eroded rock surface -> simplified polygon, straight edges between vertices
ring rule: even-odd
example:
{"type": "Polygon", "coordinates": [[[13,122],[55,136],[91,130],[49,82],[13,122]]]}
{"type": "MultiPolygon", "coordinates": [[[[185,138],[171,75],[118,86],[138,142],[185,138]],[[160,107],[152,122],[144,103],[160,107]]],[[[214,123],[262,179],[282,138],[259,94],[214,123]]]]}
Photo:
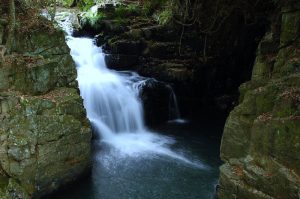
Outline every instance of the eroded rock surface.
{"type": "MultiPolygon", "coordinates": [[[[39,18],[32,22],[30,16],[22,18],[14,36],[14,44],[11,52],[3,54],[0,60],[0,198],[38,198],[59,188],[75,180],[89,170],[90,162],[90,147],[91,133],[90,128],[76,82],[76,70],[65,41],[63,32],[54,28],[46,19],[39,18]],[[29,29],[22,29],[27,27],[29,22],[33,23],[29,29]]],[[[3,49],[8,36],[2,30],[8,27],[0,23],[0,41],[3,49]]]]}
{"type": "Polygon", "coordinates": [[[283,7],[279,16],[279,21],[273,23],[273,28],[271,32],[267,33],[261,42],[258,50],[251,81],[247,82],[240,87],[240,103],[231,113],[226,123],[221,148],[221,156],[225,163],[221,168],[219,196],[222,199],[240,198],[247,199],[251,199],[255,198],[266,199],[278,198],[293,199],[300,198],[300,95],[300,42],[299,38],[300,30],[300,14],[299,10],[300,6],[299,2],[289,7],[283,7]]]}

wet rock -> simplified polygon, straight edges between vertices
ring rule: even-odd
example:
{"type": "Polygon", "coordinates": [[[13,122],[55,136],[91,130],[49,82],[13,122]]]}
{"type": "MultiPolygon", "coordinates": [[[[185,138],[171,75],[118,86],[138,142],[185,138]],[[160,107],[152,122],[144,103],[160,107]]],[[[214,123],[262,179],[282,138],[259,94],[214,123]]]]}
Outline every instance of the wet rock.
{"type": "Polygon", "coordinates": [[[138,62],[138,56],[136,55],[132,55],[114,54],[109,54],[105,55],[105,61],[107,65],[108,68],[119,70],[125,70],[134,69],[134,68],[138,62]]]}
{"type": "Polygon", "coordinates": [[[271,198],[282,198],[293,199],[299,197],[300,180],[299,157],[300,143],[299,137],[300,127],[300,89],[300,71],[298,68],[300,64],[299,54],[297,49],[299,45],[300,41],[294,39],[296,34],[299,34],[299,27],[295,21],[299,22],[300,18],[299,10],[292,9],[290,12],[285,11],[282,16],[281,25],[281,29],[279,33],[274,32],[266,34],[265,38],[261,42],[254,67],[251,81],[244,84],[240,87],[240,103],[230,114],[227,120],[224,130],[221,147],[221,157],[225,163],[220,169],[220,181],[219,198],[271,198]],[[277,42],[275,37],[270,37],[270,35],[280,34],[280,45],[293,41],[290,45],[275,51],[268,48],[277,42]]]}
{"type": "Polygon", "coordinates": [[[75,31],[80,29],[81,28],[79,20],[80,11],[76,9],[69,9],[61,8],[57,8],[55,17],[55,21],[56,21],[61,24],[70,26],[68,27],[75,30],[75,31]],[[69,24],[65,23],[67,20],[69,24]]]}
{"type": "Polygon", "coordinates": [[[148,124],[152,125],[157,124],[168,121],[169,119],[170,98],[172,93],[171,94],[171,89],[169,86],[162,82],[157,81],[153,79],[148,79],[143,85],[140,90],[140,94],[142,101],[145,113],[145,120],[148,124]]]}
{"type": "Polygon", "coordinates": [[[185,81],[187,82],[192,80],[194,76],[193,74],[194,74],[193,68],[188,68],[193,65],[191,64],[190,60],[170,60],[166,61],[158,59],[147,60],[147,59],[141,64],[140,64],[137,70],[142,74],[146,76],[149,76],[154,77],[160,80],[168,82],[185,81]]]}
{"type": "Polygon", "coordinates": [[[145,54],[148,56],[156,58],[165,59],[171,59],[175,57],[179,57],[178,52],[179,47],[177,43],[169,42],[148,42],[147,48],[148,47],[144,53],[145,54]]]}
{"type": "Polygon", "coordinates": [[[116,40],[118,41],[109,42],[107,46],[106,45],[106,50],[107,50],[113,54],[133,55],[138,55],[142,54],[143,50],[143,44],[141,41],[123,40],[116,40]]]}
{"type": "Polygon", "coordinates": [[[177,39],[177,35],[175,31],[171,28],[169,28],[165,26],[157,25],[153,25],[155,26],[151,26],[140,29],[142,30],[145,37],[145,39],[149,40],[164,41],[173,41],[177,39]]]}
{"type": "MultiPolygon", "coordinates": [[[[90,146],[91,134],[90,125],[86,118],[86,113],[78,89],[75,66],[69,53],[69,49],[66,44],[63,32],[53,28],[51,24],[47,24],[48,31],[36,24],[38,26],[24,32],[16,31],[15,37],[16,49],[12,54],[6,54],[4,62],[0,62],[0,157],[0,197],[6,199],[25,198],[38,198],[46,194],[50,193],[75,180],[80,176],[85,174],[90,169],[90,146]],[[1,177],[9,179],[2,190],[1,177]]],[[[41,24],[50,22],[41,19],[41,24]]]]}

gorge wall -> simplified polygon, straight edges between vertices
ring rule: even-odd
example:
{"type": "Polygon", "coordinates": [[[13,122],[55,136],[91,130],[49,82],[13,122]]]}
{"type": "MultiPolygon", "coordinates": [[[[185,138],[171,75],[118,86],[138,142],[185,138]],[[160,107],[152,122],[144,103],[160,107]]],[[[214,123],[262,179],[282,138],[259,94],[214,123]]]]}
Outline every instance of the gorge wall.
{"type": "Polygon", "coordinates": [[[260,43],[257,53],[255,64],[253,69],[251,81],[245,83],[240,86],[240,103],[230,114],[227,120],[224,131],[221,147],[221,158],[225,162],[220,169],[220,186],[218,190],[219,198],[224,199],[240,198],[247,199],[259,198],[264,199],[278,198],[293,199],[300,198],[300,123],[300,15],[300,5],[297,1],[293,3],[288,3],[280,8],[276,14],[276,20],[272,21],[271,28],[266,34],[260,43]]]}
{"type": "MultiPolygon", "coordinates": [[[[225,117],[234,106],[238,96],[238,85],[250,79],[253,64],[255,57],[255,51],[266,30],[268,22],[266,17],[260,17],[263,12],[267,12],[270,5],[269,1],[264,2],[252,9],[257,9],[257,19],[250,20],[249,25],[246,22],[244,10],[238,9],[231,11],[226,2],[220,1],[220,10],[228,9],[228,15],[223,23],[218,21],[215,25],[220,27],[219,31],[212,32],[208,31],[204,32],[198,24],[189,26],[182,25],[176,21],[180,16],[176,16],[175,7],[170,14],[172,20],[163,25],[156,17],[166,6],[162,3],[161,8],[155,8],[150,14],[145,12],[145,6],[135,3],[115,6],[109,5],[99,8],[93,13],[88,13],[81,18],[81,28],[74,36],[88,35],[95,36],[98,45],[102,47],[106,54],[106,60],[108,67],[118,70],[133,70],[146,77],[153,77],[161,81],[171,83],[178,97],[178,101],[184,116],[194,118],[207,118],[211,114],[215,118],[220,116],[225,117]]],[[[206,18],[201,18],[208,27],[213,17],[211,10],[206,10],[206,18]]],[[[215,8],[217,1],[211,1],[207,7],[215,8]]],[[[155,114],[160,116],[162,109],[158,109],[155,114]]]]}
{"type": "Polygon", "coordinates": [[[0,198],[6,199],[17,198],[37,198],[53,191],[68,183],[72,182],[89,170],[90,162],[90,144],[91,136],[90,125],[86,117],[86,113],[83,107],[83,102],[79,94],[76,78],[76,70],[72,59],[69,54],[69,49],[66,44],[64,34],[61,30],[55,29],[49,21],[40,17],[38,12],[20,7],[16,0],[16,27],[12,29],[12,18],[9,18],[9,6],[5,2],[0,4],[0,48],[1,52],[0,63],[0,198]]]}

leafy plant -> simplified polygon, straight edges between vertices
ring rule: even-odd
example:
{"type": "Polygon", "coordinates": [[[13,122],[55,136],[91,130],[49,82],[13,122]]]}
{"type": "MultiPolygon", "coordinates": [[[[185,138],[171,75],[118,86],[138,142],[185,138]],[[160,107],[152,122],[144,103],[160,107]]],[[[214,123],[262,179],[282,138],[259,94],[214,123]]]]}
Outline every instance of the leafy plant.
{"type": "Polygon", "coordinates": [[[82,19],[82,23],[85,24],[87,24],[93,27],[97,28],[98,24],[98,22],[106,17],[104,13],[98,12],[86,11],[88,12],[83,13],[82,19]]]}
{"type": "Polygon", "coordinates": [[[145,0],[143,4],[143,10],[144,14],[148,15],[152,15],[155,11],[164,6],[167,0],[145,0]]]}
{"type": "Polygon", "coordinates": [[[77,5],[78,5],[79,8],[84,11],[88,11],[94,4],[95,6],[94,0],[79,0],[77,5]]]}
{"type": "Polygon", "coordinates": [[[59,4],[67,7],[71,6],[74,2],[74,0],[57,0],[57,4],[58,2],[59,4]]]}
{"type": "Polygon", "coordinates": [[[132,13],[139,13],[140,12],[140,8],[139,5],[135,4],[129,4],[127,7],[128,11],[132,13]]]}
{"type": "Polygon", "coordinates": [[[123,18],[128,16],[130,15],[139,14],[140,12],[140,7],[136,4],[130,4],[126,6],[124,5],[122,5],[116,8],[115,11],[116,16],[119,17],[123,18]]]}
{"type": "Polygon", "coordinates": [[[163,10],[158,12],[154,15],[154,19],[161,25],[165,25],[169,23],[172,19],[173,17],[173,13],[171,7],[168,7],[163,10]]]}

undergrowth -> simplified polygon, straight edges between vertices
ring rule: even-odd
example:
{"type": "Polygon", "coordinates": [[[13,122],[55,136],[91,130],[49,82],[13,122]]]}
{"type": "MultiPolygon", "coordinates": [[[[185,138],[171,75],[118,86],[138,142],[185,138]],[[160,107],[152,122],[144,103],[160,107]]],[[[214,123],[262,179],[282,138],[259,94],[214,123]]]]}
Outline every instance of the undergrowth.
{"type": "Polygon", "coordinates": [[[91,26],[92,27],[96,27],[97,29],[98,25],[98,22],[106,17],[104,13],[98,12],[93,12],[89,10],[89,11],[83,13],[82,16],[82,23],[87,25],[87,24],[91,26]]]}

